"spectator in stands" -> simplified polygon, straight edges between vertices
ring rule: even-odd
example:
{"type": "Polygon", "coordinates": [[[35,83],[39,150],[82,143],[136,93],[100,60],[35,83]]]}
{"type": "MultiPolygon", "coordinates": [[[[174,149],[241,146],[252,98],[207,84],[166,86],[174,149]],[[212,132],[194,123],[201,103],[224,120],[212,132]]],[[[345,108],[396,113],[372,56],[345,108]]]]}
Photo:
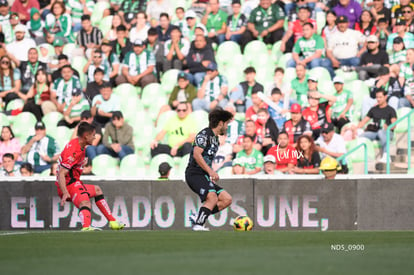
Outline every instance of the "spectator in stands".
{"type": "Polygon", "coordinates": [[[49,176],[57,176],[58,163],[56,162],[54,162],[51,164],[49,176]]]}
{"type": "Polygon", "coordinates": [[[363,10],[360,16],[360,19],[357,20],[359,21],[355,23],[355,30],[360,31],[364,36],[368,38],[369,36],[374,35],[377,33],[377,28],[375,25],[375,20],[373,17],[372,13],[368,10],[363,10]]]}
{"type": "Polygon", "coordinates": [[[291,114],[291,119],[286,121],[284,124],[283,129],[282,131],[287,133],[289,138],[289,145],[294,146],[296,145],[299,137],[303,135],[307,135],[311,136],[312,135],[312,131],[310,123],[302,117],[302,113],[300,104],[295,103],[291,106],[290,110],[291,114]]]}
{"type": "Polygon", "coordinates": [[[81,120],[80,115],[83,111],[89,110],[90,108],[89,102],[87,101],[83,95],[82,90],[78,88],[76,88],[72,90],[72,96],[70,102],[70,103],[65,105],[63,114],[64,116],[62,120],[58,122],[58,126],[65,126],[71,129],[77,126],[80,120],[81,120]]]}
{"type": "Polygon", "coordinates": [[[20,151],[22,155],[28,154],[26,156],[26,161],[30,163],[34,168],[34,173],[40,173],[50,168],[52,162],[54,162],[58,160],[60,154],[60,150],[56,140],[46,134],[46,128],[43,122],[36,122],[35,129],[35,136],[29,136],[25,144],[20,151]]]}
{"type": "Polygon", "coordinates": [[[120,64],[119,60],[117,56],[113,51],[112,53],[112,46],[110,40],[106,39],[102,39],[101,49],[103,57],[103,61],[109,69],[109,77],[111,84],[115,85],[115,80],[118,75],[119,71],[120,64]]]}
{"type": "Polygon", "coordinates": [[[84,94],[91,105],[94,98],[94,97],[100,94],[100,90],[103,86],[109,82],[105,81],[104,80],[104,74],[105,74],[104,70],[98,67],[99,68],[96,68],[93,75],[93,79],[94,81],[87,83],[87,85],[86,90],[84,94]]]}
{"type": "Polygon", "coordinates": [[[284,69],[280,67],[276,67],[274,71],[273,82],[274,83],[269,83],[266,85],[265,92],[266,95],[271,96],[271,94],[274,88],[278,88],[281,92],[282,93],[282,97],[285,97],[285,91],[288,91],[290,88],[290,83],[286,81],[284,81],[285,70],[284,69]]]}
{"type": "Polygon", "coordinates": [[[377,24],[378,30],[377,36],[379,37],[380,49],[382,50],[386,50],[386,46],[388,39],[388,37],[390,34],[391,33],[388,27],[388,22],[383,18],[382,18],[378,20],[378,26],[377,24]]]}
{"type": "Polygon", "coordinates": [[[283,173],[292,173],[293,168],[297,165],[297,152],[295,148],[289,144],[289,138],[287,132],[280,132],[278,138],[277,145],[273,146],[267,153],[267,155],[273,155],[276,160],[276,169],[283,173]]]}
{"type": "Polygon", "coordinates": [[[356,68],[359,76],[359,79],[363,80],[367,80],[369,78],[375,78],[378,74],[378,69],[385,66],[389,66],[389,62],[388,55],[385,51],[379,49],[379,41],[376,35],[370,35],[367,39],[367,52],[362,54],[360,62],[360,66],[356,68]]]}
{"type": "Polygon", "coordinates": [[[222,75],[220,75],[218,71],[217,64],[213,63],[209,63],[207,66],[207,71],[203,81],[198,91],[197,98],[193,99],[192,105],[194,110],[204,110],[208,112],[212,110],[218,106],[223,108],[227,105],[228,101],[227,97],[228,87],[227,79],[222,75]]]}
{"type": "Polygon", "coordinates": [[[188,106],[190,114],[192,110],[192,104],[193,100],[197,97],[197,90],[189,81],[186,73],[182,72],[178,74],[178,85],[175,86],[169,98],[168,104],[161,107],[159,113],[157,117],[157,121],[161,114],[170,110],[176,110],[177,106],[182,102],[187,103],[187,108],[188,106]]]}
{"type": "MultiPolygon", "coordinates": [[[[58,37],[50,38],[49,36],[47,42],[48,43],[53,45],[54,51],[56,56],[59,56],[63,54],[63,48],[65,43],[64,42],[62,38],[58,37]]],[[[72,53],[68,53],[68,59],[72,60],[73,56],[73,54],[72,53]]]]}
{"type": "Polygon", "coordinates": [[[117,33],[116,31],[117,39],[112,41],[111,42],[112,52],[116,55],[119,60],[119,62],[122,62],[127,53],[133,50],[133,46],[128,37],[127,39],[127,31],[125,25],[121,25],[117,27],[117,33]]]}
{"type": "Polygon", "coordinates": [[[242,147],[244,136],[249,136],[253,137],[254,146],[253,144],[253,146],[256,150],[261,151],[262,147],[262,143],[263,141],[260,136],[259,137],[256,133],[256,125],[254,121],[252,120],[246,120],[245,123],[245,131],[244,135],[239,136],[236,143],[233,146],[233,153],[237,153],[242,150],[243,147],[242,147]]]}
{"type": "Polygon", "coordinates": [[[103,81],[109,81],[110,79],[110,72],[111,68],[109,67],[109,63],[104,61],[103,53],[99,50],[92,50],[91,53],[90,57],[87,62],[83,68],[83,73],[85,73],[87,77],[87,82],[90,83],[94,81],[94,74],[97,68],[101,69],[104,73],[103,81]]]}
{"type": "Polygon", "coordinates": [[[151,143],[151,156],[153,157],[159,154],[168,154],[172,156],[183,156],[190,153],[192,148],[192,143],[194,139],[196,132],[196,123],[190,115],[188,105],[184,102],[180,102],[176,110],[177,115],[172,116],[165,124],[162,130],[157,134],[155,138],[151,143]],[[167,133],[168,137],[168,144],[162,144],[160,143],[164,138],[167,133]]]}
{"type": "Polygon", "coordinates": [[[338,31],[336,24],[336,20],[337,18],[336,14],[333,10],[329,10],[326,14],[326,24],[322,30],[322,31],[321,35],[325,42],[325,47],[331,43],[330,40],[331,39],[333,34],[338,31]]]}
{"type": "Polygon", "coordinates": [[[371,12],[376,24],[378,25],[380,19],[383,18],[390,24],[391,24],[391,13],[390,9],[386,8],[384,5],[384,0],[375,0],[377,1],[373,1],[372,4],[370,11],[371,12]]]}
{"type": "Polygon", "coordinates": [[[414,32],[414,8],[411,6],[410,5],[403,7],[403,8],[402,12],[404,16],[404,20],[406,21],[406,24],[408,28],[408,31],[413,34],[414,32]]]}
{"type": "Polygon", "coordinates": [[[296,64],[304,64],[308,69],[312,69],[316,67],[323,67],[327,69],[333,78],[334,74],[330,60],[324,57],[325,46],[322,37],[314,33],[313,27],[312,23],[307,22],[302,25],[303,33],[303,37],[300,37],[294,45],[292,55],[292,59],[288,61],[287,67],[296,67],[296,64]]]}
{"type": "Polygon", "coordinates": [[[128,52],[125,57],[123,61],[122,68],[122,75],[118,77],[116,81],[118,85],[124,83],[129,83],[136,86],[143,88],[149,84],[157,82],[155,75],[155,58],[153,54],[150,50],[146,49],[144,42],[140,40],[136,40],[134,43],[133,51],[128,52]]]}
{"type": "Polygon", "coordinates": [[[175,69],[182,70],[184,66],[185,59],[188,54],[190,46],[190,42],[186,39],[181,37],[181,30],[176,26],[172,26],[170,33],[171,39],[165,41],[164,46],[164,51],[165,59],[164,57],[163,67],[164,71],[168,71],[170,69],[175,69]]]}
{"type": "Polygon", "coordinates": [[[96,131],[95,135],[95,139],[93,140],[92,144],[86,147],[86,155],[91,161],[96,155],[96,148],[101,141],[102,137],[102,132],[101,127],[98,126],[93,120],[92,114],[91,114],[90,110],[84,110],[80,115],[80,120],[76,127],[74,129],[72,134],[71,139],[73,139],[77,137],[77,133],[78,127],[81,122],[86,122],[95,126],[96,131]]]}
{"type": "Polygon", "coordinates": [[[388,104],[395,110],[403,107],[407,107],[412,108],[414,101],[411,94],[411,89],[410,84],[405,85],[401,85],[399,81],[399,75],[400,69],[398,65],[392,65],[390,68],[390,77],[388,83],[387,95],[388,99],[388,104]]]}
{"type": "Polygon", "coordinates": [[[333,8],[338,17],[345,16],[348,18],[349,22],[349,27],[354,28],[355,23],[359,20],[362,12],[362,9],[360,5],[357,1],[351,0],[339,0],[337,5],[333,8]]]}
{"type": "Polygon", "coordinates": [[[298,7],[298,11],[297,13],[298,19],[293,22],[289,22],[288,29],[284,35],[281,41],[281,45],[280,49],[283,53],[285,51],[290,52],[294,44],[304,35],[303,31],[303,27],[305,23],[309,23],[314,34],[317,32],[317,28],[316,21],[310,18],[311,15],[311,11],[307,5],[298,7]]]}
{"type": "Polygon", "coordinates": [[[263,173],[269,175],[273,175],[280,174],[280,172],[279,171],[275,169],[276,164],[276,160],[274,156],[272,155],[267,155],[263,157],[264,164],[263,169],[263,173]]]}
{"type": "MultiPolygon", "coordinates": [[[[359,51],[358,47],[364,44],[365,38],[362,33],[349,28],[349,22],[347,17],[342,15],[338,17],[336,22],[337,24],[338,31],[334,33],[330,39],[327,49],[327,56],[331,61],[334,68],[337,68],[341,66],[358,66],[360,61],[359,58],[365,50],[365,44],[359,51]]],[[[350,1],[348,0],[341,0],[344,1],[350,1]]]]}
{"type": "Polygon", "coordinates": [[[263,155],[266,155],[267,151],[276,144],[278,135],[279,134],[279,130],[275,122],[270,117],[268,110],[265,108],[260,108],[257,113],[256,128],[256,133],[263,141],[262,146],[262,150],[263,155]]]}
{"type": "Polygon", "coordinates": [[[120,6],[118,13],[122,17],[128,28],[129,29],[131,29],[131,25],[137,23],[137,18],[136,20],[137,14],[141,12],[145,14],[145,18],[147,21],[146,15],[144,11],[146,10],[146,5],[147,1],[145,0],[124,0],[120,6]]]}
{"type": "Polygon", "coordinates": [[[25,26],[20,24],[16,26],[14,30],[15,36],[15,41],[11,42],[12,43],[7,44],[6,49],[9,55],[13,56],[12,60],[27,61],[28,59],[28,53],[29,49],[34,48],[36,48],[36,44],[33,39],[29,38],[25,38],[26,32],[26,28],[25,26]]]}
{"type": "MultiPolygon", "coordinates": [[[[119,14],[118,13],[114,13],[112,19],[112,23],[111,28],[108,32],[104,34],[104,39],[106,39],[110,41],[116,40],[117,38],[117,27],[123,24],[123,20],[119,14]]],[[[115,4],[111,0],[111,6],[115,4]]],[[[133,29],[131,29],[131,31],[132,33],[133,29]]]]}
{"type": "Polygon", "coordinates": [[[232,174],[235,175],[241,175],[245,174],[245,169],[242,162],[238,159],[234,159],[232,163],[232,174]]]}
{"type": "Polygon", "coordinates": [[[205,73],[206,75],[207,68],[210,63],[215,63],[214,52],[210,45],[207,45],[207,41],[205,36],[201,35],[196,35],[194,42],[191,46],[188,54],[186,58],[187,66],[189,71],[192,75],[192,79],[189,80],[197,87],[201,85],[204,79],[205,73]]]}
{"type": "MultiPolygon", "coordinates": [[[[334,132],[334,125],[331,123],[324,123],[321,128],[321,136],[316,140],[317,148],[322,158],[329,156],[335,158],[339,157],[346,153],[346,149],[345,142],[342,136],[334,132]]],[[[342,172],[346,174],[348,170],[346,164],[342,164],[342,172]]]]}
{"type": "Polygon", "coordinates": [[[97,146],[97,155],[106,154],[122,159],[129,154],[133,154],[135,149],[133,139],[133,128],[129,124],[124,121],[123,115],[121,111],[116,111],[112,113],[112,117],[111,122],[107,123],[105,127],[104,135],[102,139],[102,144],[97,146]]]}
{"type": "Polygon", "coordinates": [[[323,124],[327,122],[331,122],[331,113],[329,109],[336,101],[336,97],[332,95],[327,95],[319,93],[320,92],[310,91],[308,94],[309,107],[305,108],[302,113],[304,118],[310,123],[313,133],[313,138],[316,139],[320,136],[320,129],[323,124]],[[319,103],[321,98],[325,99],[325,102],[319,103]]]}
{"type": "Polygon", "coordinates": [[[14,1],[11,7],[10,11],[13,12],[17,13],[19,16],[20,21],[24,24],[26,24],[26,22],[30,21],[30,12],[31,8],[34,8],[39,9],[39,2],[35,0],[18,0],[14,1]]]}
{"type": "Polygon", "coordinates": [[[258,94],[258,92],[252,92],[251,98],[252,100],[252,106],[251,106],[246,110],[245,117],[246,120],[251,120],[256,121],[257,119],[257,114],[259,109],[262,108],[268,108],[267,104],[262,100],[258,94]]]}
{"type": "Polygon", "coordinates": [[[147,38],[147,34],[150,27],[147,23],[147,14],[143,11],[139,11],[136,16],[136,26],[130,29],[129,36],[130,41],[134,41],[138,39],[145,41],[147,38]]]}
{"type": "Polygon", "coordinates": [[[7,8],[7,13],[9,13],[9,18],[4,20],[2,26],[2,31],[4,35],[4,41],[7,45],[15,40],[15,30],[16,26],[21,25],[20,23],[19,16],[17,13],[10,13],[7,8]]]}
{"type": "MultiPolygon", "coordinates": [[[[72,23],[72,27],[73,25],[72,31],[77,33],[81,30],[82,26],[82,17],[83,15],[87,15],[91,16],[95,8],[95,2],[90,0],[83,1],[79,0],[71,0],[66,2],[66,12],[70,14],[71,15],[72,23]]],[[[99,12],[102,12],[102,17],[105,17],[109,15],[109,10],[105,9],[105,10],[99,12]]],[[[48,1],[50,0],[45,0],[48,1]]]]}
{"type": "Polygon", "coordinates": [[[9,153],[5,153],[2,157],[2,166],[0,169],[0,175],[6,177],[8,177],[21,176],[20,171],[20,165],[15,164],[15,160],[13,154],[9,153]]]}
{"type": "Polygon", "coordinates": [[[159,176],[158,180],[169,180],[169,178],[170,172],[172,167],[170,166],[168,162],[162,162],[159,166],[158,173],[159,171],[160,177],[159,176]]]}
{"type": "Polygon", "coordinates": [[[308,104],[307,100],[308,84],[308,76],[306,72],[306,66],[301,63],[296,65],[296,78],[294,78],[291,82],[291,87],[292,91],[289,93],[291,94],[294,92],[296,95],[296,99],[299,104],[299,105],[304,106],[308,104]]]}
{"type": "Polygon", "coordinates": [[[202,17],[201,22],[206,26],[209,38],[211,39],[216,43],[220,44],[225,41],[226,25],[226,21],[228,16],[226,12],[221,9],[219,5],[219,0],[210,0],[207,6],[206,11],[202,17]]]}
{"type": "Polygon", "coordinates": [[[201,35],[205,36],[207,35],[207,31],[206,27],[202,24],[197,22],[197,16],[194,10],[187,10],[185,13],[186,24],[181,28],[183,37],[189,41],[190,42],[191,42],[197,39],[196,38],[195,32],[196,28],[200,28],[203,30],[203,34],[201,35]]]}
{"type": "Polygon", "coordinates": [[[241,13],[241,4],[240,0],[233,0],[231,5],[233,13],[227,17],[226,26],[225,39],[228,40],[236,42],[236,43],[240,43],[240,42],[242,35],[246,30],[247,20],[248,20],[245,14],[241,13]]]}
{"type": "MultiPolygon", "coordinates": [[[[8,153],[12,154],[15,160],[20,161],[21,161],[20,150],[21,152],[21,146],[19,140],[15,137],[13,132],[11,126],[3,126],[1,131],[0,142],[0,160],[2,160],[3,155],[7,153],[8,153]]],[[[1,162],[0,165],[1,167],[1,162]]]]}
{"type": "Polygon", "coordinates": [[[247,31],[243,35],[240,43],[243,50],[247,43],[255,39],[263,39],[264,42],[268,44],[272,44],[281,39],[283,35],[284,29],[283,31],[284,19],[285,15],[282,9],[277,3],[272,4],[270,0],[260,0],[259,6],[254,9],[251,13],[248,22],[247,27],[247,31]]]}
{"type": "MultiPolygon", "coordinates": [[[[273,104],[269,105],[268,108],[269,113],[271,117],[275,122],[278,128],[281,129],[283,128],[283,124],[285,123],[286,119],[286,115],[289,111],[288,109],[284,109],[285,105],[282,99],[282,94],[279,88],[273,88],[270,98],[273,104]]],[[[289,103],[286,105],[289,106],[289,103]]]]}
{"type": "Polygon", "coordinates": [[[145,40],[146,48],[146,49],[150,51],[154,55],[156,63],[155,65],[155,69],[157,76],[158,81],[160,78],[160,73],[164,71],[163,69],[164,53],[164,45],[158,38],[158,34],[156,28],[150,28],[148,31],[148,37],[146,41],[145,40]]]}
{"type": "Polygon", "coordinates": [[[336,92],[334,96],[336,97],[336,101],[332,106],[332,112],[331,119],[333,124],[337,127],[339,132],[341,132],[342,127],[346,124],[350,122],[350,110],[352,106],[354,101],[352,92],[344,88],[344,81],[341,76],[336,76],[333,80],[334,85],[336,92]]]}
{"type": "Polygon", "coordinates": [[[233,151],[232,144],[226,143],[226,136],[220,134],[219,139],[219,145],[218,150],[216,154],[212,163],[212,169],[217,172],[218,171],[222,168],[227,167],[232,167],[233,151]]]}
{"type": "Polygon", "coordinates": [[[161,15],[164,13],[168,14],[166,15],[170,15],[172,14],[173,6],[171,2],[172,1],[164,0],[153,0],[148,2],[146,11],[151,21],[154,20],[156,24],[161,23],[156,21],[161,17],[161,15]]]}
{"type": "Polygon", "coordinates": [[[61,70],[62,77],[54,81],[52,90],[51,91],[51,100],[57,107],[57,111],[63,113],[66,106],[70,104],[72,98],[72,94],[75,89],[83,90],[79,78],[74,75],[71,65],[64,65],[61,70]]]}
{"type": "Polygon", "coordinates": [[[406,62],[400,66],[400,70],[399,77],[400,85],[402,85],[402,86],[406,84],[410,81],[413,80],[414,74],[413,65],[414,67],[414,49],[412,48],[408,49],[407,48],[406,61],[406,62]]]}
{"type": "MultiPolygon", "coordinates": [[[[383,162],[387,162],[387,155],[385,151],[386,144],[387,140],[386,131],[389,125],[395,122],[397,118],[396,112],[393,108],[388,105],[387,100],[387,92],[383,89],[377,89],[376,94],[377,105],[371,108],[368,113],[366,117],[361,120],[357,127],[362,129],[368,122],[371,118],[373,122],[369,124],[362,135],[362,137],[365,137],[371,140],[379,140],[383,153],[382,158],[378,161],[383,162]]],[[[391,128],[390,135],[390,139],[394,138],[393,137],[393,131],[391,128]]]]}
{"type": "Polygon", "coordinates": [[[386,50],[388,51],[392,50],[393,42],[395,37],[401,37],[403,40],[404,44],[407,49],[414,48],[414,34],[408,32],[408,27],[407,29],[406,21],[402,19],[398,19],[396,22],[395,27],[395,32],[390,34],[387,41],[386,50]]]}
{"type": "Polygon", "coordinates": [[[301,135],[298,139],[296,146],[297,154],[298,152],[297,165],[292,170],[293,173],[298,174],[319,174],[320,158],[318,151],[316,150],[316,146],[312,137],[308,135],[301,135]]]}
{"type": "Polygon", "coordinates": [[[113,112],[120,111],[120,99],[117,95],[113,94],[111,85],[108,83],[106,83],[101,86],[100,91],[100,95],[95,96],[92,101],[91,111],[93,118],[94,116],[94,121],[98,126],[103,127],[108,123],[113,116],[113,112]]]}
{"type": "Polygon", "coordinates": [[[0,58],[0,97],[5,105],[4,108],[6,109],[8,103],[13,100],[18,98],[18,94],[17,94],[20,90],[21,84],[20,75],[20,71],[17,69],[13,69],[12,60],[6,55],[0,58]]]}
{"type": "Polygon", "coordinates": [[[393,44],[392,49],[389,53],[389,64],[392,65],[394,64],[401,65],[406,62],[406,57],[407,51],[404,45],[403,39],[400,37],[395,37],[393,41],[393,44]]]}
{"type": "Polygon", "coordinates": [[[246,135],[245,135],[243,139],[243,150],[237,153],[236,157],[241,163],[245,169],[245,174],[249,175],[253,175],[258,173],[262,170],[263,164],[263,154],[259,151],[254,148],[254,137],[246,135]]]}
{"type": "Polygon", "coordinates": [[[171,32],[173,27],[174,26],[170,24],[170,21],[169,14],[165,12],[162,12],[159,17],[159,24],[156,28],[158,36],[158,40],[162,43],[163,43],[171,39],[171,32]]]}
{"type": "Polygon", "coordinates": [[[258,83],[255,78],[256,78],[256,71],[254,67],[247,67],[244,71],[245,77],[245,81],[240,83],[231,91],[229,96],[230,98],[230,102],[235,104],[237,112],[245,112],[245,110],[252,106],[252,102],[251,98],[253,93],[264,92],[264,88],[262,84],[258,83]]]}
{"type": "Polygon", "coordinates": [[[64,2],[55,1],[51,7],[51,12],[46,17],[46,29],[48,33],[52,35],[52,40],[55,38],[63,38],[67,42],[74,42],[74,36],[72,32],[72,20],[70,14],[66,13],[66,8],[64,2]]]}
{"type": "Polygon", "coordinates": [[[35,43],[38,45],[44,42],[45,42],[44,33],[44,27],[45,25],[43,20],[42,22],[41,16],[38,9],[34,7],[30,9],[30,20],[26,23],[26,27],[28,32],[29,33],[31,38],[34,39],[35,43]]]}
{"type": "Polygon", "coordinates": [[[244,122],[241,121],[235,118],[236,114],[236,108],[233,103],[228,103],[226,107],[225,108],[226,111],[228,111],[233,114],[233,119],[228,123],[227,134],[226,143],[233,145],[237,142],[238,138],[243,135],[244,131],[244,122]]]}
{"type": "Polygon", "coordinates": [[[19,68],[21,77],[21,82],[22,86],[20,90],[23,94],[27,94],[29,90],[35,82],[35,76],[38,70],[43,69],[41,70],[47,71],[47,64],[39,61],[39,57],[37,49],[35,47],[29,49],[27,56],[27,61],[21,61],[15,58],[11,55],[10,57],[18,68],[19,68]]]}
{"type": "MultiPolygon", "coordinates": [[[[376,95],[377,90],[382,89],[387,90],[388,84],[390,80],[390,72],[388,67],[383,67],[379,69],[379,71],[378,76],[375,81],[374,85],[370,88],[370,94],[367,96],[365,96],[362,102],[362,112],[360,116],[365,117],[368,112],[373,106],[377,104],[376,95]]],[[[401,86],[401,80],[401,79],[399,79],[400,83],[401,86]]],[[[404,85],[404,81],[402,82],[403,84],[402,85],[404,85]]]]}
{"type": "Polygon", "coordinates": [[[96,27],[92,26],[90,15],[82,15],[81,20],[82,28],[79,33],[76,40],[76,44],[88,55],[91,51],[100,47],[103,37],[103,35],[101,31],[96,27]]]}
{"type": "MultiPolygon", "coordinates": [[[[71,66],[67,55],[61,54],[58,57],[58,69],[52,73],[51,78],[52,76],[52,82],[54,82],[58,79],[62,77],[62,68],[67,65],[71,66]]],[[[72,69],[74,76],[78,77],[79,79],[79,75],[78,71],[73,68],[72,69]]]]}
{"type": "Polygon", "coordinates": [[[20,165],[20,172],[21,176],[25,177],[29,177],[33,176],[34,172],[33,167],[30,163],[26,162],[20,165]]]}
{"type": "Polygon", "coordinates": [[[327,156],[322,160],[320,168],[319,168],[322,172],[325,177],[325,179],[330,180],[335,179],[336,175],[339,170],[341,170],[341,166],[339,164],[336,160],[337,159],[327,156]]]}
{"type": "Polygon", "coordinates": [[[389,1],[393,4],[394,4],[391,9],[392,25],[395,25],[398,20],[399,19],[403,19],[405,15],[404,15],[403,11],[404,7],[408,6],[412,6],[410,7],[414,8],[414,3],[413,3],[409,0],[401,0],[399,1],[389,1]]]}

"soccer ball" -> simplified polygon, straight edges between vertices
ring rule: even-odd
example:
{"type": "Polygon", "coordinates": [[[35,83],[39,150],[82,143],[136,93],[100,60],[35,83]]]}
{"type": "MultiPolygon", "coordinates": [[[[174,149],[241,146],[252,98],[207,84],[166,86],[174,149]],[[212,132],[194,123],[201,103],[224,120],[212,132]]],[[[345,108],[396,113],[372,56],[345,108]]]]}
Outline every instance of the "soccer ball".
{"type": "Polygon", "coordinates": [[[234,231],[251,231],[253,227],[253,222],[250,217],[246,216],[238,216],[234,221],[233,227],[234,231]]]}

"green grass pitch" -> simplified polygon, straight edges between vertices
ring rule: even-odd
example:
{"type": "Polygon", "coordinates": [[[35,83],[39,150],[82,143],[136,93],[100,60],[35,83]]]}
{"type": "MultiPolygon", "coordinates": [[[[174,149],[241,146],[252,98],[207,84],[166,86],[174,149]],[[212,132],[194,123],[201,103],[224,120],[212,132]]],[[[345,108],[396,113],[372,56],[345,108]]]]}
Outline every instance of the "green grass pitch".
{"type": "Polygon", "coordinates": [[[414,231],[391,232],[387,231],[377,232],[334,231],[330,232],[279,232],[275,231],[247,232],[214,231],[210,232],[175,231],[127,231],[116,232],[110,231],[95,232],[31,231],[24,234],[13,234],[18,232],[0,232],[0,274],[40,274],[44,275],[55,274],[112,274],[116,275],[127,274],[218,274],[329,274],[414,274],[414,231]],[[362,248],[348,245],[363,245],[363,251],[345,251],[349,248],[362,248]],[[338,250],[334,250],[332,245],[336,245],[338,250]]]}

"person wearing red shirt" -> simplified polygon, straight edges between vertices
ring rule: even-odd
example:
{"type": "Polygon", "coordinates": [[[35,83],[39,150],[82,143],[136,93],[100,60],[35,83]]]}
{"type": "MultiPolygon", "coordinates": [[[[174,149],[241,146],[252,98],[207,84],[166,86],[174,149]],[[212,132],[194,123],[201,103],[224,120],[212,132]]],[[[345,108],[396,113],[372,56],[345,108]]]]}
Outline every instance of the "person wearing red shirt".
{"type": "Polygon", "coordinates": [[[305,134],[311,136],[312,134],[312,130],[309,122],[305,120],[302,116],[301,110],[301,106],[299,104],[295,103],[293,104],[292,104],[290,112],[291,112],[291,119],[285,122],[283,127],[283,131],[288,133],[289,139],[289,145],[294,146],[296,146],[296,143],[299,137],[305,134]]]}
{"type": "Polygon", "coordinates": [[[71,201],[79,210],[79,214],[82,224],[82,231],[98,231],[102,230],[91,226],[91,205],[90,198],[95,198],[95,203],[99,209],[109,222],[110,227],[114,230],[118,230],[123,229],[125,225],[117,221],[113,216],[103,194],[102,190],[99,186],[84,184],[80,179],[83,169],[87,162],[87,158],[85,156],[86,146],[91,145],[95,138],[95,127],[86,122],[81,122],[78,127],[78,138],[73,139],[66,145],[59,158],[57,172],[57,180],[55,183],[60,198],[62,207],[66,201],[71,201]]]}
{"type": "Polygon", "coordinates": [[[260,108],[268,108],[267,104],[263,102],[261,98],[258,96],[258,92],[260,91],[252,91],[251,98],[252,102],[252,106],[250,106],[246,111],[246,115],[245,117],[246,121],[249,120],[257,121],[257,113],[260,108]]]}
{"type": "Polygon", "coordinates": [[[15,0],[12,6],[11,7],[11,12],[17,13],[22,24],[26,24],[27,21],[30,21],[30,12],[32,8],[40,9],[39,2],[36,0],[15,0]]]}
{"type": "Polygon", "coordinates": [[[287,132],[280,132],[278,138],[278,144],[269,149],[267,155],[273,155],[276,160],[276,170],[280,171],[284,173],[291,173],[297,163],[298,154],[295,148],[289,145],[289,138],[287,132]]]}
{"type": "Polygon", "coordinates": [[[327,122],[331,122],[331,113],[330,108],[336,100],[336,96],[322,94],[316,91],[308,91],[308,99],[309,107],[305,108],[303,112],[302,111],[303,118],[309,122],[311,126],[313,134],[313,138],[316,140],[319,137],[321,125],[327,122]],[[326,102],[319,103],[320,98],[326,99],[326,102]]]}

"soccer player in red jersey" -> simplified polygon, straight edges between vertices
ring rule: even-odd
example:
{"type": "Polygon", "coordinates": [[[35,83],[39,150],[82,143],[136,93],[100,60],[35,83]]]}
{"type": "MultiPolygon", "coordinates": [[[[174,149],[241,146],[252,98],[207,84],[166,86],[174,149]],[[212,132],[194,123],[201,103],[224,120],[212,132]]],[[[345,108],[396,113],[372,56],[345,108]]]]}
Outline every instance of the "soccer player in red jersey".
{"type": "Polygon", "coordinates": [[[65,147],[61,154],[58,162],[57,179],[56,183],[58,194],[61,198],[62,207],[66,201],[71,201],[79,210],[79,214],[82,224],[82,231],[98,231],[102,230],[91,226],[91,203],[90,198],[95,198],[95,203],[109,222],[110,227],[114,230],[118,230],[123,229],[125,225],[117,221],[113,216],[99,186],[85,184],[79,179],[82,173],[83,167],[87,162],[87,158],[85,158],[85,152],[86,146],[91,145],[95,137],[95,127],[86,122],[81,122],[78,127],[78,137],[70,141],[65,147]]]}

